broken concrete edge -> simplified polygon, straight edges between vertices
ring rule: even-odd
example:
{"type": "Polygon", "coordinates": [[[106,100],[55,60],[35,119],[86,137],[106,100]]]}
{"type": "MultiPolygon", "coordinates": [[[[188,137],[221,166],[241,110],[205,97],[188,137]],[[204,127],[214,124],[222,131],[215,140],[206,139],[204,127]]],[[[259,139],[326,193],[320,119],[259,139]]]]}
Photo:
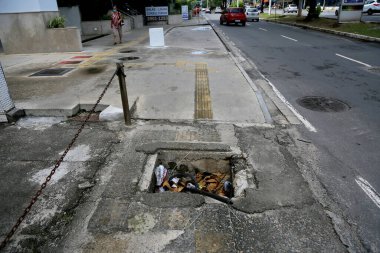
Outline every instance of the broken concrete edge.
{"type": "Polygon", "coordinates": [[[187,151],[202,151],[225,152],[230,152],[231,148],[229,145],[216,142],[179,142],[173,141],[171,142],[159,142],[145,143],[140,145],[136,147],[136,152],[142,152],[148,154],[155,154],[160,150],[164,150],[187,151]]]}
{"type": "MultiPolygon", "coordinates": [[[[21,117],[27,116],[38,117],[71,117],[77,114],[81,111],[83,110],[87,112],[90,112],[94,105],[95,104],[78,104],[69,109],[17,109],[23,112],[23,114],[21,117]]],[[[137,97],[130,108],[130,112],[132,116],[135,112],[137,108],[137,103],[139,99],[139,97],[137,97]]],[[[95,109],[95,113],[96,112],[102,111],[111,105],[105,104],[98,104],[95,109]]]]}
{"type": "Polygon", "coordinates": [[[265,19],[266,22],[270,22],[282,24],[286,25],[299,27],[318,31],[347,37],[357,39],[366,41],[371,42],[375,42],[380,43],[380,38],[373,37],[369,36],[356,34],[345,32],[337,31],[324,28],[322,28],[306,25],[277,21],[269,20],[265,19]]]}

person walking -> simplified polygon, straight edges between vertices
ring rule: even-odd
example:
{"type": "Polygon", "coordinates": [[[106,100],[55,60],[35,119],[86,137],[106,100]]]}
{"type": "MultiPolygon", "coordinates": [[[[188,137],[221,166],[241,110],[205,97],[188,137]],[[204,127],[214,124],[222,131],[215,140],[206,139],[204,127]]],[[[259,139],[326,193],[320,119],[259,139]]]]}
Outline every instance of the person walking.
{"type": "Polygon", "coordinates": [[[121,43],[122,43],[122,17],[120,12],[118,11],[116,6],[113,6],[113,8],[111,20],[111,29],[113,30],[114,44],[115,46],[118,42],[121,43]]]}

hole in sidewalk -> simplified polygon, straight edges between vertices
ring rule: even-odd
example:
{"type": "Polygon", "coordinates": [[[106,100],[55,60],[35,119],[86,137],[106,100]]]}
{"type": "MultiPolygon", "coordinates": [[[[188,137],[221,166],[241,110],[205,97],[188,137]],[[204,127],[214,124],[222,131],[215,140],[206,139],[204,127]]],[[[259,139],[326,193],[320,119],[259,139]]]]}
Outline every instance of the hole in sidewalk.
{"type": "Polygon", "coordinates": [[[332,98],[315,96],[307,96],[309,97],[304,97],[297,100],[297,103],[301,106],[307,109],[320,112],[340,112],[349,110],[351,107],[346,103],[340,100],[332,98]]]}
{"type": "MultiPolygon", "coordinates": [[[[69,118],[70,121],[75,121],[84,122],[87,117],[90,113],[90,112],[83,110],[81,110],[75,115],[69,118]]],[[[100,112],[95,112],[91,114],[88,120],[88,122],[99,122],[99,118],[100,112]]]]}
{"type": "Polygon", "coordinates": [[[206,196],[228,203],[228,198],[237,197],[236,192],[242,193],[244,191],[240,187],[247,184],[236,181],[236,179],[241,180],[240,173],[246,170],[246,161],[242,158],[232,157],[231,154],[227,158],[225,154],[217,153],[179,152],[171,151],[163,151],[158,154],[155,162],[148,189],[148,192],[158,194],[162,192],[184,192],[188,191],[206,196]]]}
{"type": "Polygon", "coordinates": [[[129,57],[124,57],[118,59],[121,61],[128,61],[140,59],[140,57],[136,57],[133,56],[129,57]]]}

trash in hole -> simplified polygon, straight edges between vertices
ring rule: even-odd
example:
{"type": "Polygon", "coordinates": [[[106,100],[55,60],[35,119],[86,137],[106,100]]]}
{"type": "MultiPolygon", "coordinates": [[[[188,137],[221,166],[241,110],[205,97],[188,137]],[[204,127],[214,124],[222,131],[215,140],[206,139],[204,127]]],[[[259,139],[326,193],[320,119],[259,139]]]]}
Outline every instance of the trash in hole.
{"type": "Polygon", "coordinates": [[[184,192],[188,191],[208,196],[227,203],[231,203],[231,201],[226,198],[230,198],[234,197],[234,191],[232,181],[232,174],[229,159],[224,159],[218,160],[210,158],[202,158],[204,159],[193,160],[189,160],[177,162],[173,160],[166,161],[160,159],[154,170],[153,183],[151,186],[151,192],[159,193],[168,191],[175,192],[184,192]]]}

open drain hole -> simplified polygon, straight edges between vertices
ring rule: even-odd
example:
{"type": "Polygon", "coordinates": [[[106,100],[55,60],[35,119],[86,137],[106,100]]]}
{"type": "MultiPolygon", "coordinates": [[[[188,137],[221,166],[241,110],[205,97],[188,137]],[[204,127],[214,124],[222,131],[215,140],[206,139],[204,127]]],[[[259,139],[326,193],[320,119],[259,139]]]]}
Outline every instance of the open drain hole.
{"type": "Polygon", "coordinates": [[[124,57],[118,59],[121,61],[128,61],[140,59],[140,57],[137,57],[132,56],[128,57],[124,57]]]}
{"type": "Polygon", "coordinates": [[[309,96],[298,99],[297,102],[298,104],[303,107],[310,110],[322,112],[340,112],[349,110],[351,107],[346,103],[340,100],[332,98],[327,97],[313,96],[309,96]]]}
{"type": "Polygon", "coordinates": [[[193,152],[189,153],[178,151],[162,151],[157,156],[154,166],[150,171],[153,171],[150,178],[150,182],[147,191],[151,193],[160,194],[163,192],[187,192],[189,187],[196,190],[191,192],[207,196],[229,204],[229,198],[236,197],[240,197],[244,192],[243,188],[245,184],[235,180],[241,180],[240,173],[244,174],[247,167],[244,158],[228,157],[220,153],[203,153],[193,152]]]}

